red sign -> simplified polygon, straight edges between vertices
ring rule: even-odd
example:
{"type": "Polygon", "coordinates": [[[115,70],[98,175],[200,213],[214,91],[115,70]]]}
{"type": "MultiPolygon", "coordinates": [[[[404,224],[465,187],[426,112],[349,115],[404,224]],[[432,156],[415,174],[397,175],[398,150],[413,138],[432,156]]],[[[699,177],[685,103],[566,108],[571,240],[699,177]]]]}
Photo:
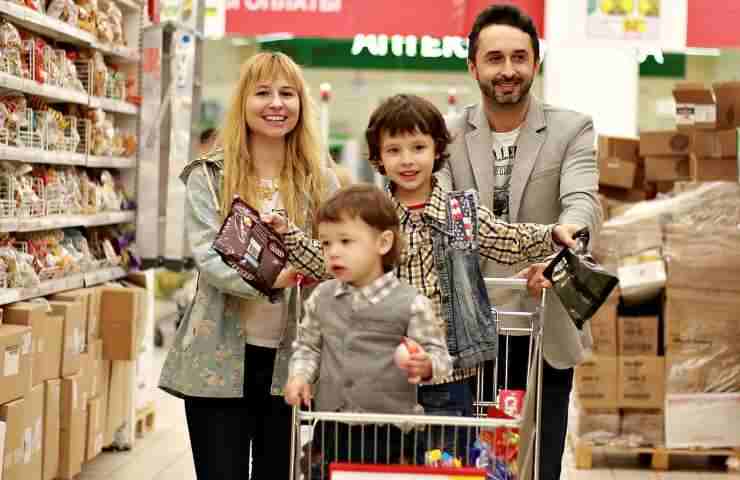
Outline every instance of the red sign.
{"type": "Polygon", "coordinates": [[[489,0],[276,0],[229,0],[227,4],[225,34],[233,36],[251,36],[284,33],[297,37],[352,38],[358,33],[373,34],[431,36],[435,37],[452,36],[466,36],[475,17],[480,10],[493,3],[506,3],[517,4],[533,17],[540,33],[544,22],[544,0],[529,0],[494,2],[489,0]]]}
{"type": "Polygon", "coordinates": [[[738,25],[740,25],[740,2],[734,1],[722,1],[688,0],[687,43],[689,47],[719,48],[740,47],[740,33],[738,33],[738,25]]]}

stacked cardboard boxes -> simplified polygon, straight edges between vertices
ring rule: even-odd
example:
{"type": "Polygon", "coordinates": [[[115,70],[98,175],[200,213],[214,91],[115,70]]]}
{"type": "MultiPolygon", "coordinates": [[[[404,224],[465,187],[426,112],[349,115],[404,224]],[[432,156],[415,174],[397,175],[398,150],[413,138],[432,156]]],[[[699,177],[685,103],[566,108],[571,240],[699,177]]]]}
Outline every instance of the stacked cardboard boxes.
{"type": "Polygon", "coordinates": [[[114,434],[125,423],[130,411],[136,386],[131,380],[142,339],[136,333],[144,331],[147,318],[143,318],[142,304],[146,305],[145,289],[134,286],[124,288],[111,286],[78,290],[55,295],[46,302],[24,302],[2,306],[0,313],[0,435],[3,480],[44,480],[77,478],[85,464],[97,456],[104,446],[112,443],[114,434]]]}

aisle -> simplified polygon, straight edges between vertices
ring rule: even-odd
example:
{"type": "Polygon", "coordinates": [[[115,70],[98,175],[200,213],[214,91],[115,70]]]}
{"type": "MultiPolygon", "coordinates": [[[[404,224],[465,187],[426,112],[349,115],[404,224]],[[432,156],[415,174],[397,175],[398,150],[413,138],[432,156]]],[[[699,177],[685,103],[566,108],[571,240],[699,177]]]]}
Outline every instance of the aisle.
{"type": "MultiPolygon", "coordinates": [[[[79,480],[195,480],[182,401],[158,390],[155,394],[157,411],[155,431],[138,440],[132,452],[104,453],[85,468],[79,480]]],[[[706,472],[701,470],[703,464],[690,460],[678,464],[684,470],[657,473],[639,468],[635,457],[616,457],[607,459],[596,454],[594,460],[595,464],[608,467],[591,470],[575,470],[572,454],[568,451],[564,463],[566,468],[561,480],[725,480],[729,479],[740,480],[740,474],[728,474],[721,472],[706,472]]],[[[164,350],[156,349],[155,364],[160,369],[164,359],[164,350]]]]}

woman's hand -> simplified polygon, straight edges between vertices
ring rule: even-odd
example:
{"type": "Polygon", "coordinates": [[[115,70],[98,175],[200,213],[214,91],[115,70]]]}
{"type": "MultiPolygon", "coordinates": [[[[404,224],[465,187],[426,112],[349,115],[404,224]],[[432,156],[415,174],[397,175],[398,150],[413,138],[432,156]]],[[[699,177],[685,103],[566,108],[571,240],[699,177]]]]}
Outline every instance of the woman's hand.
{"type": "Polygon", "coordinates": [[[306,382],[301,376],[290,378],[285,387],[284,397],[287,404],[294,406],[298,406],[302,403],[308,408],[310,408],[312,397],[312,392],[311,385],[306,382]]]}
{"type": "Polygon", "coordinates": [[[284,235],[288,232],[289,226],[287,219],[281,215],[274,213],[270,213],[268,214],[264,214],[260,217],[263,222],[271,227],[276,233],[280,235],[284,235]]]}

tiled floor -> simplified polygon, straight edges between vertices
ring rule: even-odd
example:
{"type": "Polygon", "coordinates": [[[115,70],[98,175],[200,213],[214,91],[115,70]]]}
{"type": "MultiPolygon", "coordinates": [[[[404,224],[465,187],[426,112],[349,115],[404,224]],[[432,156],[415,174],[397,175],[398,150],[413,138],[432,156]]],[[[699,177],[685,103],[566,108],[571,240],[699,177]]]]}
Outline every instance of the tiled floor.
{"type": "MultiPolygon", "coordinates": [[[[138,440],[131,452],[104,453],[85,467],[79,480],[194,480],[195,476],[189,444],[182,401],[157,390],[155,397],[157,411],[155,431],[138,440]]],[[[679,459],[675,463],[676,469],[669,472],[653,472],[648,469],[640,468],[636,456],[606,457],[597,453],[594,457],[594,464],[597,468],[590,470],[575,470],[571,453],[567,452],[564,461],[564,471],[562,480],[586,480],[597,479],[620,480],[717,480],[731,479],[740,480],[740,474],[729,474],[722,471],[721,467],[712,467],[701,459],[679,459]]],[[[157,349],[155,365],[161,366],[164,358],[164,351],[157,349]]]]}

